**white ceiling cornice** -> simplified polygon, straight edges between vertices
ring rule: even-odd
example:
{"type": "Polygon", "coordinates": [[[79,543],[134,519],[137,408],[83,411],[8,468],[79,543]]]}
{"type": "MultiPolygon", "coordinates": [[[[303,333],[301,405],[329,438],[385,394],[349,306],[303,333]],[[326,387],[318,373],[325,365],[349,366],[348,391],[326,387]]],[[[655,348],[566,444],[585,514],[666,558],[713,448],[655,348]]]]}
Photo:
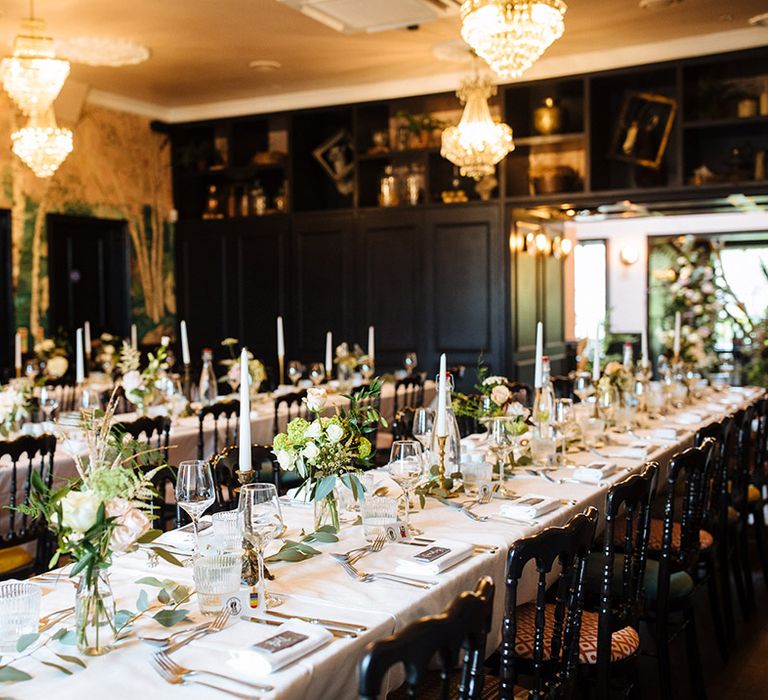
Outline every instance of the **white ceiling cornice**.
{"type": "MultiPolygon", "coordinates": [[[[89,103],[173,123],[256,114],[394,98],[454,90],[467,72],[464,70],[413,79],[397,80],[368,84],[291,92],[282,94],[173,107],[145,102],[98,90],[92,90],[87,97],[89,103]]],[[[768,44],[768,31],[763,28],[746,28],[655,43],[649,43],[560,57],[542,58],[519,82],[606,70],[763,46],[768,44]]]]}

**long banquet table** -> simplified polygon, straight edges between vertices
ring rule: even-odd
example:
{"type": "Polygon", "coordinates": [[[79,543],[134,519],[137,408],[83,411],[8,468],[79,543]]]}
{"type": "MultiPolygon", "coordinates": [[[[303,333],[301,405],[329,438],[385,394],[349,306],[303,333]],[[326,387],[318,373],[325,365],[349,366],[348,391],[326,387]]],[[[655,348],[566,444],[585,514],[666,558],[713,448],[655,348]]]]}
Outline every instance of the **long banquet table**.
{"type": "MultiPolygon", "coordinates": [[[[654,421],[651,427],[676,427],[679,437],[655,448],[643,459],[614,458],[620,469],[599,485],[550,482],[536,476],[516,472],[511,484],[516,493],[548,495],[563,499],[561,508],[540,518],[535,525],[504,524],[497,521],[474,522],[457,511],[429,498],[425,510],[413,513],[414,523],[430,537],[500,546],[495,553],[478,553],[434,578],[439,584],[426,591],[387,582],[361,583],[349,578],[327,552],[344,551],[364,543],[361,526],[342,527],[340,543],[317,545],[323,554],[300,563],[282,563],[271,566],[276,578],[269,588],[287,599],[279,610],[364,624],[370,629],[355,639],[337,639],[289,667],[256,680],[274,685],[274,691],[260,696],[285,700],[336,700],[356,697],[357,666],[367,643],[398,630],[419,617],[443,610],[460,591],[473,588],[481,575],[491,575],[496,583],[493,626],[488,647],[492,651],[500,641],[507,547],[520,538],[550,526],[563,524],[576,513],[592,505],[601,510],[609,486],[641,468],[646,460],[656,460],[665,468],[672,455],[691,444],[696,429],[756,400],[762,390],[747,388],[716,395],[681,411],[689,417],[696,411],[700,421],[676,424],[674,415],[654,421]]],[[[34,679],[8,687],[7,692],[15,698],[82,698],[96,690],[107,697],[186,698],[192,700],[227,695],[195,686],[170,686],[149,665],[154,648],[137,640],[135,633],[109,655],[87,660],[88,668],[66,677],[39,662],[56,660],[47,649],[16,664],[34,675],[34,679]]],[[[149,570],[144,553],[120,556],[113,564],[111,578],[119,608],[133,608],[141,587],[136,581],[147,574],[191,584],[190,568],[180,569],[165,563],[149,570]]],[[[174,655],[177,660],[189,666],[234,673],[229,667],[227,652],[188,646],[174,655]]],[[[359,564],[367,570],[395,571],[397,557],[413,554],[414,547],[391,543],[378,553],[369,555],[359,564]]],[[[44,583],[43,613],[73,604],[73,586],[65,581],[54,584],[44,583]]],[[[311,529],[311,510],[288,506],[283,513],[287,526],[286,537],[295,538],[301,529],[311,529]]],[[[224,644],[228,637],[247,641],[251,635],[265,636],[263,626],[239,620],[217,635],[224,644]]],[[[520,603],[534,598],[536,580],[531,569],[522,579],[519,595],[520,603]]],[[[474,508],[477,514],[497,513],[504,500],[474,508]]],[[[568,455],[576,464],[587,464],[596,458],[587,452],[568,455]]],[[[571,468],[550,473],[555,479],[573,474],[571,468]]],[[[401,679],[395,672],[390,676],[390,688],[398,685],[401,679]]],[[[620,444],[602,448],[608,453],[621,451],[620,444]]],[[[188,606],[199,620],[195,601],[188,606]]],[[[616,436],[614,442],[635,438],[616,436]]],[[[635,430],[636,435],[647,435],[649,431],[635,430]]],[[[151,631],[161,631],[155,622],[151,631]]],[[[73,653],[69,646],[64,653],[73,653]]]]}

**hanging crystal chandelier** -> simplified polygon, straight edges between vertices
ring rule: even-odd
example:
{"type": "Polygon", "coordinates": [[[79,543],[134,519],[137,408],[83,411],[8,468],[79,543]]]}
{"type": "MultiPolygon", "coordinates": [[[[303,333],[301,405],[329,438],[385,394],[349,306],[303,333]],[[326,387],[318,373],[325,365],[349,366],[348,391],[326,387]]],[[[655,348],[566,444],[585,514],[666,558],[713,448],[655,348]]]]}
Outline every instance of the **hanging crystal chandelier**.
{"type": "Polygon", "coordinates": [[[462,28],[461,33],[463,38],[476,53],[487,62],[495,73],[506,79],[517,78],[535,63],[549,46],[564,33],[564,15],[568,6],[561,0],[466,0],[461,7],[462,28]]]}
{"type": "Polygon", "coordinates": [[[42,112],[49,108],[58,95],[70,71],[70,65],[68,61],[56,58],[53,39],[45,34],[45,25],[43,20],[34,18],[33,4],[30,4],[30,17],[22,21],[21,33],[15,37],[12,57],[4,58],[0,66],[0,75],[4,87],[12,99],[25,115],[30,115],[42,112]]]}
{"type": "Polygon", "coordinates": [[[478,180],[487,175],[492,175],[495,170],[495,165],[514,149],[512,130],[507,124],[493,122],[487,100],[496,93],[496,88],[488,80],[476,76],[462,84],[456,94],[465,105],[459,125],[446,128],[442,134],[441,156],[460,167],[461,176],[468,176],[478,180]]]}
{"type": "Polygon", "coordinates": [[[34,173],[37,177],[44,178],[51,177],[73,149],[73,136],[71,130],[57,127],[52,107],[44,113],[31,115],[27,125],[11,134],[12,150],[34,173]]]}

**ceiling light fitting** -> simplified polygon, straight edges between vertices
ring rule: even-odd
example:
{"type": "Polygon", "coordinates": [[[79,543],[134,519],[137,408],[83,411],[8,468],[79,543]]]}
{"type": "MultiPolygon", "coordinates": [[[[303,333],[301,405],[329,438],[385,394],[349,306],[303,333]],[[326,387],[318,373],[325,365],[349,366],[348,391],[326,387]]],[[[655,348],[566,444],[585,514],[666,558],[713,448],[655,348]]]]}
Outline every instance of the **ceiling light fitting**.
{"type": "Polygon", "coordinates": [[[13,153],[21,159],[38,177],[43,178],[51,177],[73,149],[73,136],[71,130],[57,126],[52,106],[42,114],[35,114],[30,117],[27,126],[12,133],[11,137],[13,153]]]}

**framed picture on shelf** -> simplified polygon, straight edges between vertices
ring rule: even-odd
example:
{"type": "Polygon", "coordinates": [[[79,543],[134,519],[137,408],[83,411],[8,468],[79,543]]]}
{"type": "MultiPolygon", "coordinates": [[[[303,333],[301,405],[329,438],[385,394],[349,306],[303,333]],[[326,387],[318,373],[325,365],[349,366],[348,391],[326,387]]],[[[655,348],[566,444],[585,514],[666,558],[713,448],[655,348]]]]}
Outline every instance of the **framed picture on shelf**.
{"type": "Polygon", "coordinates": [[[618,123],[615,128],[610,155],[615,158],[653,169],[659,169],[666,150],[677,109],[677,100],[665,96],[641,92],[629,92],[625,97],[618,123]]]}
{"type": "Polygon", "coordinates": [[[344,195],[352,192],[353,188],[354,154],[352,146],[352,138],[348,131],[342,129],[314,149],[313,156],[334,182],[339,193],[344,195]]]}

